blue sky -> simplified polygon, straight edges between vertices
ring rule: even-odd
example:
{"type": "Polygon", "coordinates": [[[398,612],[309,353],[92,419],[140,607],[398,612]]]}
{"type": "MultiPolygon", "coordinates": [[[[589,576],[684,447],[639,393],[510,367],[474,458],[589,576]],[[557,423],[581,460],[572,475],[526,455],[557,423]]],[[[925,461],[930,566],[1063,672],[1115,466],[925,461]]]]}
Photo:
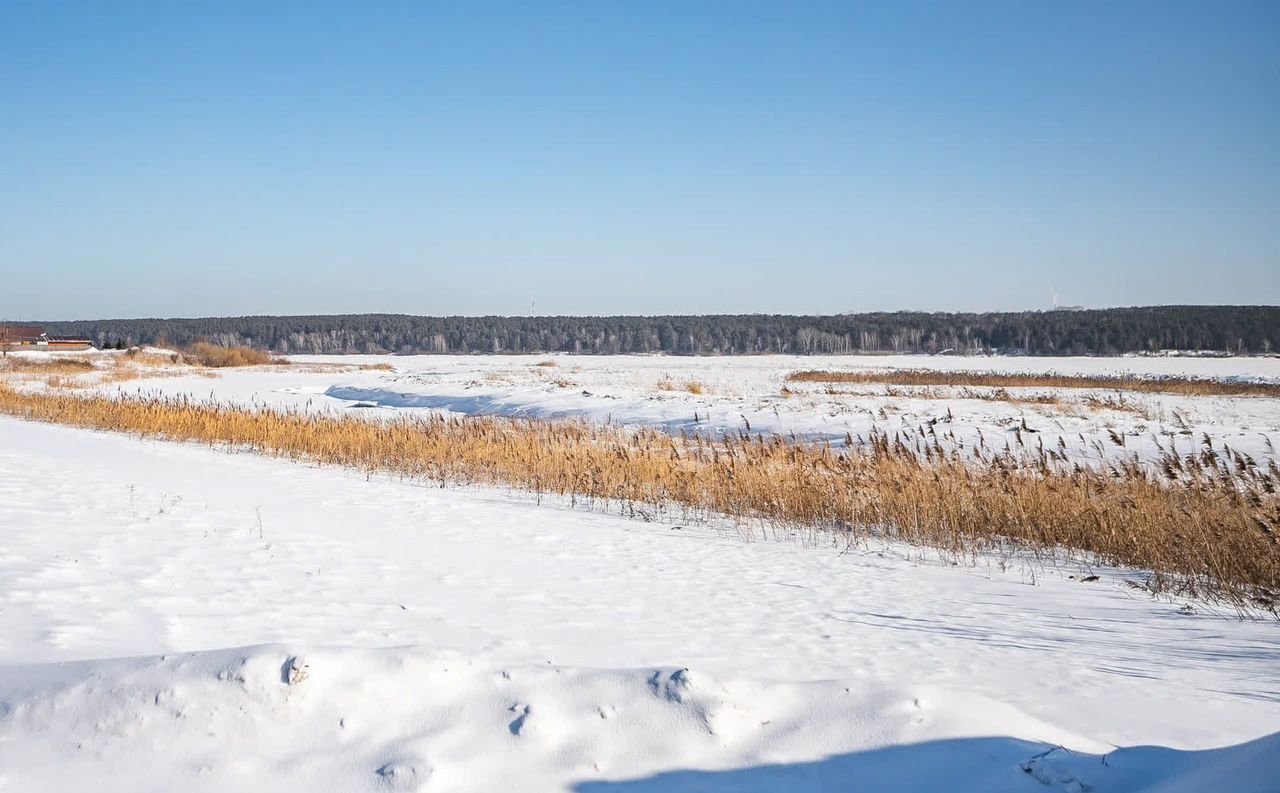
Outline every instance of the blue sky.
{"type": "Polygon", "coordinates": [[[40,319],[384,311],[433,314],[789,312],[1046,308],[1055,290],[1063,302],[1096,306],[1164,303],[1280,303],[1280,2],[951,2],[211,3],[8,2],[0,6],[0,315],[40,319]]]}

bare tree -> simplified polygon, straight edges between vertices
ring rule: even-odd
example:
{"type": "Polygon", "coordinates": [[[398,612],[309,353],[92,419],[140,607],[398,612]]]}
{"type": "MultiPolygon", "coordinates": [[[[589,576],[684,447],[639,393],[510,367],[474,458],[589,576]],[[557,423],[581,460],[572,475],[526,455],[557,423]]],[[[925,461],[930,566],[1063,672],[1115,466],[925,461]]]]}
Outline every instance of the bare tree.
{"type": "Polygon", "coordinates": [[[0,323],[0,355],[7,357],[11,347],[14,343],[16,338],[16,334],[13,328],[9,324],[0,323]]]}

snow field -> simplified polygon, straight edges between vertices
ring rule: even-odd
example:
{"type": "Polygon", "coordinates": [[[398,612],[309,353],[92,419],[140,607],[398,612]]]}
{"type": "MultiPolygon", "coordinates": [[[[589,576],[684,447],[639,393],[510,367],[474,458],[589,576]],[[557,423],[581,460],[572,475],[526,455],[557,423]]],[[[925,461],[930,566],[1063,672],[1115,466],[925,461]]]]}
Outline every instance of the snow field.
{"type": "MultiPolygon", "coordinates": [[[[447,489],[182,445],[0,419],[0,790],[518,790],[613,791],[732,790],[1182,791],[1223,789],[1275,793],[1280,771],[1280,625],[1239,620],[1197,604],[1154,600],[1125,586],[1125,570],[1047,569],[1016,557],[954,567],[921,550],[885,544],[853,548],[745,541],[731,530],[617,518],[491,489],[447,489]]],[[[847,359],[557,359],[557,367],[535,367],[538,358],[392,358],[398,372],[283,367],[126,382],[109,386],[314,410],[347,410],[335,389],[360,388],[415,398],[487,399],[490,406],[648,425],[696,411],[727,427],[758,415],[767,427],[834,432],[870,398],[916,419],[950,407],[997,432],[1008,405],[860,396],[841,414],[827,395],[773,396],[788,371],[854,364],[847,359]],[[659,390],[657,383],[697,377],[706,394],[659,390]],[[542,381],[573,377],[573,389],[542,381]]],[[[1218,441],[1277,432],[1272,400],[1205,400],[1169,398],[1218,441]]],[[[1239,359],[1085,359],[1088,366],[1198,367],[1229,375],[1239,359]]],[[[360,411],[373,417],[423,408],[397,406],[360,411]]],[[[1251,364],[1257,376],[1272,376],[1266,361],[1251,364]]]]}

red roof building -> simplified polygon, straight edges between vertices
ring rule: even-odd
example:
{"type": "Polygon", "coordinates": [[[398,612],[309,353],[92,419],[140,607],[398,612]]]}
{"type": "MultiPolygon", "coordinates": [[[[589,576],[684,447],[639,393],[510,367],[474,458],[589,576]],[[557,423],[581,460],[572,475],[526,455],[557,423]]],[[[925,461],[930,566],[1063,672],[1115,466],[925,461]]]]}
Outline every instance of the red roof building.
{"type": "Polygon", "coordinates": [[[73,351],[90,349],[93,345],[91,340],[85,337],[58,335],[50,336],[39,326],[8,325],[0,324],[0,348],[11,349],[31,349],[73,351]]]}

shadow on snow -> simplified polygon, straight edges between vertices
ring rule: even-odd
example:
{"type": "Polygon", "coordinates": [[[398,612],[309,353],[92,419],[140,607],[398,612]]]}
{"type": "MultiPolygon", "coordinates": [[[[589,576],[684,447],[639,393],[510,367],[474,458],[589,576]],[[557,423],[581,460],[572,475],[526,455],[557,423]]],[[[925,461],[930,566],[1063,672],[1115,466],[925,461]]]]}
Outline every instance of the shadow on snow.
{"type": "Polygon", "coordinates": [[[820,791],[930,793],[1044,793],[1054,791],[1101,793],[1190,793],[1194,791],[1231,791],[1235,793],[1277,793],[1280,789],[1280,732],[1247,743],[1209,750],[1187,751],[1148,746],[1122,748],[1105,755],[1081,753],[1040,743],[1004,737],[949,739],[845,754],[810,762],[766,765],[726,770],[677,770],[633,780],[581,782],[572,788],[576,793],[702,793],[714,791],[782,791],[808,793],[820,791]]]}

